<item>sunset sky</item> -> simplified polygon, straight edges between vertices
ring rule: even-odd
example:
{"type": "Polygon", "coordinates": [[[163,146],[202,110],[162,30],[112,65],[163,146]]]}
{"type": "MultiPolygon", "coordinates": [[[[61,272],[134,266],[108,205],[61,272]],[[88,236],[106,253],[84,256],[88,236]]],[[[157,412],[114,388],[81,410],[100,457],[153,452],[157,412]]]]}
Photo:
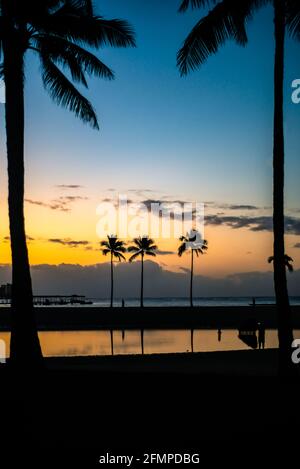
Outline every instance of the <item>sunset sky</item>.
{"type": "MultiPolygon", "coordinates": [[[[98,54],[117,74],[114,82],[90,79],[90,89],[84,92],[93,103],[99,117],[101,128],[99,133],[84,125],[71,114],[53,104],[42,88],[37,59],[28,53],[26,68],[26,219],[31,264],[58,264],[63,263],[89,265],[108,261],[100,254],[96,226],[98,219],[96,208],[104,199],[116,201],[120,192],[134,202],[165,201],[205,202],[205,236],[209,244],[208,253],[197,262],[196,271],[213,278],[240,272],[266,271],[271,269],[266,260],[272,253],[271,215],[272,195],[273,53],[274,47],[272,9],[264,8],[248,26],[249,44],[245,49],[229,43],[201,69],[183,79],[176,68],[176,53],[189,31],[201,14],[198,10],[181,16],[176,11],[180,2],[171,0],[144,2],[137,0],[104,0],[95,2],[98,13],[108,18],[124,18],[132,24],[137,34],[137,49],[104,49],[98,54]]],[[[286,252],[294,258],[295,269],[300,266],[300,194],[299,177],[300,169],[299,146],[300,106],[291,102],[291,82],[300,76],[298,44],[287,39],[286,53],[285,114],[286,150],[286,205],[287,223],[286,252]]],[[[0,106],[0,220],[0,264],[11,263],[8,234],[6,160],[4,122],[4,105],[0,106]]],[[[164,269],[176,271],[189,266],[189,256],[177,257],[176,250],[179,243],[175,240],[157,240],[161,252],[156,260],[164,269]]]]}

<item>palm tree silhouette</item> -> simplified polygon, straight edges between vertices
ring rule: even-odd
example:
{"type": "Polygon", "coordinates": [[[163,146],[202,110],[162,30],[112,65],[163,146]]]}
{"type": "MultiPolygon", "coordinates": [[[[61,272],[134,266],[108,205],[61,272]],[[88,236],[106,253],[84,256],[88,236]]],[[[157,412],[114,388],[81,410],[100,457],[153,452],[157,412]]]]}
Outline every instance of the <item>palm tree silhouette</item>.
{"type": "Polygon", "coordinates": [[[122,254],[126,252],[125,243],[117,238],[116,236],[107,236],[107,240],[101,241],[100,245],[104,248],[101,250],[104,255],[110,254],[111,274],[111,290],[110,303],[110,307],[113,307],[114,279],[113,274],[113,259],[116,258],[120,262],[126,258],[122,254]]]}
{"type": "Polygon", "coordinates": [[[141,308],[144,306],[143,301],[143,296],[144,274],[144,258],[146,255],[151,256],[156,256],[156,253],[157,247],[152,239],[146,236],[142,237],[134,238],[133,243],[135,244],[128,248],[128,252],[133,252],[134,254],[129,258],[129,262],[131,262],[138,257],[141,256],[141,286],[140,303],[141,308]]]}
{"type": "Polygon", "coordinates": [[[113,72],[99,59],[85,48],[98,48],[104,45],[122,47],[135,46],[133,31],[126,22],[119,20],[106,20],[99,16],[95,16],[91,0],[32,0],[22,1],[0,0],[0,21],[1,25],[0,48],[3,54],[3,66],[0,70],[6,86],[6,121],[9,195],[9,213],[12,259],[12,321],[10,355],[12,363],[19,364],[23,363],[27,368],[31,365],[35,366],[41,363],[42,354],[36,328],[33,305],[31,280],[25,231],[24,212],[24,91],[25,55],[28,50],[36,53],[40,60],[43,85],[55,102],[71,111],[84,122],[89,123],[94,129],[99,127],[95,112],[91,104],[78,90],[72,82],[76,82],[87,87],[86,74],[109,79],[114,77],[113,72]],[[70,74],[72,81],[61,70],[65,69],[70,74]]]}
{"type": "Polygon", "coordinates": [[[291,315],[287,285],[285,263],[284,230],[284,143],[283,110],[284,58],[285,35],[287,30],[293,38],[300,40],[300,2],[296,0],[242,0],[238,2],[231,0],[185,0],[181,3],[180,12],[186,11],[189,6],[196,8],[206,6],[213,6],[212,10],[196,24],[187,37],[177,56],[178,65],[181,75],[185,75],[203,64],[210,55],[215,54],[228,39],[234,39],[240,46],[245,46],[248,40],[246,29],[247,23],[258,9],[267,4],[271,4],[274,10],[275,61],[274,66],[274,127],[273,150],[273,218],[274,240],[274,284],[279,322],[278,331],[280,354],[280,365],[279,370],[281,374],[290,373],[291,369],[290,351],[293,338],[291,315]]]}
{"type": "Polygon", "coordinates": [[[181,236],[179,239],[181,243],[178,248],[178,256],[180,257],[189,250],[191,250],[191,258],[190,281],[190,306],[193,307],[193,285],[194,263],[194,252],[198,258],[200,254],[205,254],[205,252],[208,248],[208,244],[206,240],[201,241],[201,244],[197,244],[193,245],[196,240],[197,233],[192,230],[191,233],[185,236],[181,236]]]}
{"type": "MultiPolygon", "coordinates": [[[[291,257],[286,254],[285,253],[284,259],[285,257],[285,266],[289,272],[293,272],[294,269],[292,264],[293,260],[291,257]]],[[[270,256],[268,259],[268,263],[270,263],[274,262],[274,256],[270,256]]]]}

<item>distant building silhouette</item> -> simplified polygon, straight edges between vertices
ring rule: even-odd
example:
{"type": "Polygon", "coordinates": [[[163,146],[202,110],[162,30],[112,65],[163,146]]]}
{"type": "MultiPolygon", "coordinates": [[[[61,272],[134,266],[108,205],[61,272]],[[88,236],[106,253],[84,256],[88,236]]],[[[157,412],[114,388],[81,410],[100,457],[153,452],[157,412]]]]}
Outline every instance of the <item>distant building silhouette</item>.
{"type": "Polygon", "coordinates": [[[0,299],[11,299],[12,291],[12,285],[7,283],[0,286],[0,299]]]}

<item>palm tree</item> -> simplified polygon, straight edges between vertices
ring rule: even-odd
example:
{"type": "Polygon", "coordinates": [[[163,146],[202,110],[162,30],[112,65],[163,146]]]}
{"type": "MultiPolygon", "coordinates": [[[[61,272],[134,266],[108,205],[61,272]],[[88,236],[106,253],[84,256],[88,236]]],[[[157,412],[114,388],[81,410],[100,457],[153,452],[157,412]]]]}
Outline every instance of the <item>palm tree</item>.
{"type": "Polygon", "coordinates": [[[199,245],[199,243],[193,244],[196,239],[197,233],[192,230],[191,233],[184,236],[182,236],[178,239],[182,242],[178,248],[178,256],[181,257],[183,253],[188,252],[186,251],[191,250],[191,258],[190,281],[190,306],[193,307],[193,285],[194,263],[194,252],[198,258],[201,253],[203,255],[208,248],[207,240],[203,240],[199,245]]]}
{"type": "Polygon", "coordinates": [[[274,128],[273,151],[273,197],[274,261],[274,285],[278,315],[278,332],[280,352],[280,374],[290,373],[291,361],[290,357],[293,335],[290,306],[287,285],[285,263],[284,230],[284,144],[283,111],[284,57],[285,34],[287,30],[293,38],[300,40],[300,2],[296,0],[242,0],[238,2],[231,0],[183,0],[179,11],[184,11],[190,6],[194,8],[206,6],[213,6],[212,10],[196,24],[185,40],[182,48],[178,53],[178,66],[182,75],[185,75],[203,64],[210,55],[215,54],[228,39],[234,39],[239,45],[246,46],[247,40],[246,25],[256,11],[261,7],[270,3],[274,9],[275,62],[274,67],[274,128]]]}
{"type": "Polygon", "coordinates": [[[111,276],[111,290],[110,303],[110,307],[113,307],[113,294],[114,290],[113,271],[113,259],[116,258],[120,262],[125,259],[124,255],[122,254],[126,252],[125,245],[123,241],[119,240],[116,236],[107,236],[107,240],[101,241],[100,245],[104,248],[101,250],[104,255],[110,254],[111,276]]]}
{"type": "Polygon", "coordinates": [[[142,237],[134,238],[133,243],[135,244],[128,248],[128,252],[135,253],[129,258],[129,262],[131,262],[138,257],[141,256],[141,286],[140,303],[141,308],[144,306],[143,301],[143,296],[144,274],[144,258],[146,255],[151,256],[156,256],[156,253],[157,247],[152,239],[146,236],[142,237]]]}
{"type": "MultiPolygon", "coordinates": [[[[294,269],[292,264],[293,260],[291,257],[286,254],[285,253],[284,259],[285,257],[285,266],[289,272],[293,272],[294,269]]],[[[268,259],[268,263],[272,263],[274,260],[274,256],[270,256],[268,259]]]]}
{"type": "Polygon", "coordinates": [[[86,74],[109,79],[114,77],[113,72],[99,59],[84,47],[98,48],[104,45],[120,47],[134,46],[134,35],[128,24],[120,20],[106,20],[99,16],[95,16],[91,0],[26,0],[0,0],[0,51],[3,61],[0,71],[4,79],[6,90],[6,121],[9,194],[8,198],[12,259],[12,321],[10,354],[11,363],[35,366],[41,362],[42,354],[36,329],[33,305],[31,279],[25,232],[24,209],[24,84],[26,52],[30,50],[36,54],[40,60],[43,85],[55,102],[71,111],[84,122],[88,123],[97,130],[99,126],[95,112],[91,104],[79,91],[72,82],[76,82],[87,87],[86,74]],[[64,68],[70,74],[71,80],[64,73],[64,68]]]}

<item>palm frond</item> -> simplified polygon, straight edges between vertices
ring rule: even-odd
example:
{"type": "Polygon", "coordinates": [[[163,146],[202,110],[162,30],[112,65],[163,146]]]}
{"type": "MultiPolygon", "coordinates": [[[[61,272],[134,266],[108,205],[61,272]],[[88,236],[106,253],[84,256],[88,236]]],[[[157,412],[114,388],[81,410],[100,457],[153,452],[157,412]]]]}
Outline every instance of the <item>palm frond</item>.
{"type": "Polygon", "coordinates": [[[73,76],[73,68],[75,63],[75,80],[76,78],[76,64],[80,71],[101,78],[111,79],[110,80],[114,78],[114,72],[107,66],[96,56],[78,45],[71,42],[66,39],[52,35],[40,34],[35,34],[32,39],[36,44],[36,48],[43,54],[56,63],[68,66],[73,76]]]}
{"type": "Polygon", "coordinates": [[[107,20],[101,17],[83,15],[73,14],[67,14],[63,11],[58,10],[55,14],[34,18],[32,25],[38,32],[49,34],[53,34],[79,44],[84,44],[98,48],[105,45],[109,45],[113,47],[135,47],[134,31],[126,21],[117,19],[107,20]]]}
{"type": "Polygon", "coordinates": [[[109,245],[108,241],[104,240],[100,242],[100,246],[104,246],[108,248],[111,246],[109,245]]]}
{"type": "Polygon", "coordinates": [[[134,252],[138,253],[136,252],[140,253],[141,251],[141,249],[137,246],[129,246],[127,249],[128,252],[134,252]]]}
{"type": "Polygon", "coordinates": [[[156,257],[156,253],[154,251],[148,250],[143,253],[146,255],[156,257]]]}
{"type": "Polygon", "coordinates": [[[127,250],[125,246],[123,244],[123,246],[117,243],[115,247],[115,250],[119,252],[123,253],[127,252],[127,250]]]}
{"type": "Polygon", "coordinates": [[[181,13],[185,12],[190,7],[193,9],[204,7],[208,5],[209,6],[213,4],[217,3],[218,0],[183,0],[180,6],[178,11],[181,13]]]}
{"type": "Polygon", "coordinates": [[[132,255],[129,259],[129,262],[133,262],[133,260],[135,260],[141,253],[140,252],[136,252],[136,253],[132,255]]]}
{"type": "Polygon", "coordinates": [[[178,256],[181,257],[182,255],[186,250],[186,244],[185,242],[181,244],[178,248],[178,256]]]}
{"type": "Polygon", "coordinates": [[[292,38],[299,40],[300,40],[300,4],[298,0],[288,0],[286,3],[286,20],[288,28],[288,30],[292,38]]]}
{"type": "Polygon", "coordinates": [[[93,16],[94,13],[93,4],[92,0],[64,0],[64,2],[56,13],[63,14],[71,14],[75,12],[78,14],[82,15],[93,16]]]}
{"type": "Polygon", "coordinates": [[[99,129],[99,126],[95,112],[91,104],[75,87],[64,75],[54,63],[44,56],[41,56],[42,72],[42,78],[45,89],[47,90],[52,98],[57,104],[67,108],[71,111],[85,123],[89,123],[94,129],[99,129]]]}
{"type": "Polygon", "coordinates": [[[181,75],[185,75],[189,72],[194,70],[205,62],[210,55],[215,54],[224,43],[229,39],[233,39],[240,45],[245,46],[248,40],[245,27],[246,23],[251,17],[254,10],[260,6],[267,2],[267,0],[245,0],[238,2],[235,0],[225,0],[217,4],[208,14],[197,23],[188,36],[177,55],[177,64],[180,71],[181,75]]]}
{"type": "MultiPolygon", "coordinates": [[[[284,257],[284,263],[289,272],[293,272],[294,269],[292,264],[293,260],[289,255],[285,254],[284,257]]],[[[274,262],[274,256],[270,256],[268,259],[268,263],[270,263],[274,262]]]]}
{"type": "Polygon", "coordinates": [[[126,260],[125,256],[122,254],[118,252],[114,252],[113,254],[115,258],[116,257],[119,261],[120,263],[122,260],[126,260]]]}
{"type": "Polygon", "coordinates": [[[101,249],[102,254],[105,256],[111,252],[111,250],[107,248],[103,249],[101,249]]]}

